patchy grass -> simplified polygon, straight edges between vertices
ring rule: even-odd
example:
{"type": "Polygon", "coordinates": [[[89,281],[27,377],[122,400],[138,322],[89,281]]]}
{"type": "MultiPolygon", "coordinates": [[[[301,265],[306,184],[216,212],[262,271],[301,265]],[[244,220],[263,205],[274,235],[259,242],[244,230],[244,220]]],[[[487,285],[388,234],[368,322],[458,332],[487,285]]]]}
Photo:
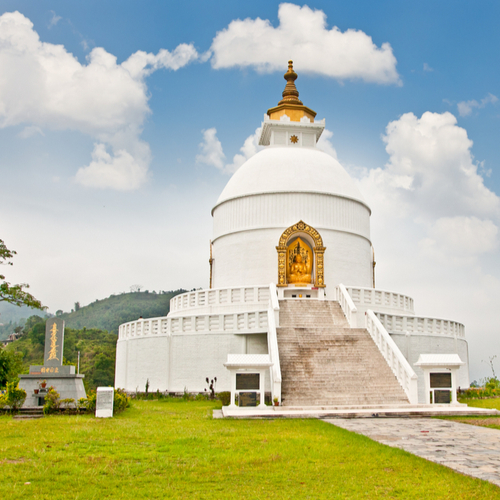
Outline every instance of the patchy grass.
{"type": "MultiPolygon", "coordinates": [[[[444,419],[478,426],[487,427],[500,430],[500,416],[458,416],[456,417],[441,417],[444,419]]],[[[489,408],[500,410],[500,398],[478,399],[467,399],[461,398],[460,402],[472,407],[489,408]]]]}
{"type": "Polygon", "coordinates": [[[6,416],[0,418],[0,459],[2,474],[0,497],[12,499],[163,499],[167,498],[222,499],[429,499],[500,499],[500,489],[492,484],[464,476],[400,450],[388,447],[318,420],[213,420],[210,413],[221,403],[205,401],[191,402],[135,401],[132,408],[112,419],[96,419],[91,416],[51,416],[40,420],[16,421],[6,416]]]}

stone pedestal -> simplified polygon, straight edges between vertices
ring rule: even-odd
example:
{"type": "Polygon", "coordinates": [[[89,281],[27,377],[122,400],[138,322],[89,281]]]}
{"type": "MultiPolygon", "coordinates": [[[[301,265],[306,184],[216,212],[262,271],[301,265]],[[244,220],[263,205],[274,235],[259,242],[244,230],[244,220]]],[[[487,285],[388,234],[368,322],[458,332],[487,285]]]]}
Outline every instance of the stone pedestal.
{"type": "Polygon", "coordinates": [[[39,383],[42,379],[47,381],[47,389],[52,386],[60,395],[60,399],[64,399],[73,398],[76,402],[81,398],[86,398],[86,394],[83,382],[84,375],[78,375],[74,373],[74,367],[67,367],[72,369],[73,373],[63,374],[45,374],[41,375],[35,374],[29,374],[19,375],[20,381],[18,386],[26,391],[27,396],[23,407],[43,406],[43,396],[46,394],[35,394],[35,389],[39,389],[39,383]]]}

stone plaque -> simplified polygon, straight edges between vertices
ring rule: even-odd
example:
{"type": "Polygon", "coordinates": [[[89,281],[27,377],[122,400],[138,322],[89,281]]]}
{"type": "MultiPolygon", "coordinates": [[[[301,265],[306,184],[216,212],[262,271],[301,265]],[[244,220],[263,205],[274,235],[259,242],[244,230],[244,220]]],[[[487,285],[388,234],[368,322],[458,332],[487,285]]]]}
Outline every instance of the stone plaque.
{"type": "Polygon", "coordinates": [[[434,393],[435,404],[450,404],[451,402],[451,391],[449,390],[435,390],[434,393]]]}
{"type": "Polygon", "coordinates": [[[66,375],[75,375],[75,367],[71,365],[57,366],[49,366],[31,365],[29,370],[29,374],[34,375],[38,375],[42,378],[55,376],[66,375]]]}
{"type": "Polygon", "coordinates": [[[240,392],[239,395],[239,406],[242,407],[253,407],[257,406],[257,393],[255,392],[240,392]]]}
{"type": "Polygon", "coordinates": [[[236,373],[236,390],[259,390],[260,380],[260,373],[236,373]]]}
{"type": "Polygon", "coordinates": [[[104,418],[113,417],[114,387],[98,387],[96,393],[96,418],[104,418]]]}
{"type": "Polygon", "coordinates": [[[64,331],[65,321],[59,318],[49,318],[46,323],[45,346],[44,365],[49,367],[62,366],[63,360],[63,351],[64,331]]]}
{"type": "Polygon", "coordinates": [[[430,373],[430,388],[451,388],[452,384],[451,373],[430,373]]]}

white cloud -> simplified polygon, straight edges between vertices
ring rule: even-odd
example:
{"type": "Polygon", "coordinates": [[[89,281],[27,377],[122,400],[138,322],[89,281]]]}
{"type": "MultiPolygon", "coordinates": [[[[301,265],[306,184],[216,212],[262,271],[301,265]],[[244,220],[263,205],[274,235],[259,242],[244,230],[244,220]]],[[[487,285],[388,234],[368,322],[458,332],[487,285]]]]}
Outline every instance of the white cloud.
{"type": "Polygon", "coordinates": [[[317,144],[317,148],[323,151],[337,159],[337,153],[332,143],[331,139],[333,136],[333,132],[325,128],[317,144]]]}
{"type": "Polygon", "coordinates": [[[355,79],[384,84],[401,84],[396,68],[396,59],[389,43],[383,43],[379,49],[373,42],[371,37],[361,31],[352,29],[341,32],[336,26],[328,30],[325,13],[320,10],[313,10],[307,6],[302,7],[283,2],[278,9],[279,27],[273,27],[269,20],[255,19],[233,20],[227,28],[217,33],[210,48],[213,53],[211,64],[216,69],[235,67],[252,67],[260,72],[280,71],[286,68],[287,60],[293,59],[295,66],[299,72],[319,74],[340,80],[355,79]]]}
{"type": "Polygon", "coordinates": [[[388,124],[384,138],[390,159],[384,169],[379,168],[370,171],[369,176],[362,180],[363,189],[367,192],[374,191],[389,211],[396,200],[399,214],[404,215],[411,212],[429,220],[439,217],[450,217],[459,215],[483,217],[498,216],[500,212],[500,200],[497,195],[485,187],[483,178],[478,173],[479,164],[475,163],[471,153],[472,141],[468,139],[466,130],[457,126],[455,117],[450,113],[446,112],[442,114],[427,112],[419,119],[412,113],[403,114],[399,119],[388,124]]]}
{"type": "Polygon", "coordinates": [[[36,135],[40,135],[44,136],[43,132],[39,127],[35,126],[26,126],[18,135],[18,137],[26,139],[36,135]]]}
{"type": "Polygon", "coordinates": [[[462,101],[457,104],[458,111],[460,116],[464,117],[470,115],[474,108],[480,109],[484,108],[488,104],[493,104],[498,102],[498,97],[490,93],[486,97],[479,102],[475,100],[466,101],[462,101]]]}
{"type": "Polygon", "coordinates": [[[426,72],[433,72],[434,70],[434,69],[430,67],[428,63],[424,63],[423,66],[423,70],[426,72]]]}
{"type": "Polygon", "coordinates": [[[217,131],[215,127],[202,131],[203,137],[203,142],[199,144],[199,146],[202,152],[196,156],[196,162],[216,167],[224,172],[225,160],[225,155],[223,152],[222,144],[217,137],[217,131]]]}
{"type": "Polygon", "coordinates": [[[479,256],[496,250],[498,246],[498,227],[490,220],[482,220],[473,216],[469,217],[460,216],[456,217],[446,217],[437,219],[430,227],[428,231],[428,237],[420,240],[420,249],[431,258],[443,263],[453,258],[456,264],[465,265],[475,264],[479,256]]]}
{"type": "MultiPolygon", "coordinates": [[[[203,142],[198,145],[202,152],[196,156],[196,162],[215,167],[227,174],[233,174],[237,170],[250,158],[265,147],[259,145],[259,141],[262,127],[258,127],[254,133],[246,138],[243,145],[240,149],[240,153],[234,155],[231,163],[226,163],[226,157],[221,143],[217,137],[217,132],[215,128],[202,131],[203,135],[203,142]]],[[[333,135],[331,131],[325,129],[317,145],[318,148],[337,159],[337,154],[330,140],[333,135]]]]}
{"type": "Polygon", "coordinates": [[[88,186],[118,189],[135,189],[146,181],[149,162],[149,150],[140,139],[144,119],[149,112],[147,88],[144,79],[154,71],[160,68],[176,70],[197,59],[198,54],[192,45],[180,44],[172,53],[162,48],[156,55],[138,51],[121,64],[117,64],[116,57],[102,48],[94,48],[87,57],[87,64],[82,64],[62,46],[41,42],[30,20],[18,12],[0,15],[0,68],[9,78],[0,79],[0,128],[23,124],[39,128],[76,130],[96,138],[100,144],[94,152],[86,174],[80,168],[76,180],[88,186]]]}
{"type": "Polygon", "coordinates": [[[451,319],[465,323],[471,356],[471,378],[478,378],[482,370],[477,361],[487,355],[489,343],[496,341],[498,333],[497,304],[500,291],[500,264],[494,253],[499,250],[500,198],[486,187],[480,174],[483,170],[482,164],[474,161],[471,150],[472,144],[463,128],[457,126],[456,117],[446,112],[442,114],[426,112],[419,119],[411,112],[388,124],[384,138],[389,159],[385,167],[365,172],[360,171],[359,185],[372,210],[371,225],[372,237],[377,259],[377,287],[405,293],[416,298],[416,314],[451,319]]]}
{"type": "Polygon", "coordinates": [[[199,145],[203,153],[196,156],[196,162],[215,167],[227,174],[231,174],[235,172],[251,157],[264,148],[258,144],[262,127],[258,127],[253,134],[246,138],[243,145],[240,149],[240,153],[234,155],[231,163],[225,163],[226,156],[223,151],[222,145],[217,137],[215,128],[202,131],[203,135],[203,142],[199,145]]]}
{"type": "Polygon", "coordinates": [[[56,11],[51,10],[52,16],[49,22],[48,27],[50,29],[58,23],[62,18],[62,17],[57,15],[55,12],[56,11]]]}
{"type": "Polygon", "coordinates": [[[102,188],[110,188],[124,191],[134,189],[142,184],[147,175],[149,155],[142,158],[138,155],[134,156],[124,149],[115,150],[113,155],[109,154],[104,143],[94,144],[94,149],[92,153],[92,162],[87,166],[79,169],[76,175],[76,181],[84,186],[102,188]]]}

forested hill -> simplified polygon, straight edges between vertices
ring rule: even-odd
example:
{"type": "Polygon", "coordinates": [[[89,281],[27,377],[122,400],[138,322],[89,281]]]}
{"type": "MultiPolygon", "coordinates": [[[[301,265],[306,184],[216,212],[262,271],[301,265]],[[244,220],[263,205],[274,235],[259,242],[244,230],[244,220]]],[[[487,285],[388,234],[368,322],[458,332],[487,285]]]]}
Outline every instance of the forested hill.
{"type": "Polygon", "coordinates": [[[65,320],[66,327],[75,329],[88,328],[94,328],[116,333],[120,324],[137,319],[141,316],[146,318],[165,316],[169,313],[169,302],[171,298],[187,291],[179,288],[179,290],[158,293],[154,292],[141,292],[123,293],[119,295],[113,295],[105,299],[96,301],[86,306],[80,307],[76,302],[75,310],[70,313],[65,313],[61,311],[56,311],[56,316],[60,317],[65,320]]]}

